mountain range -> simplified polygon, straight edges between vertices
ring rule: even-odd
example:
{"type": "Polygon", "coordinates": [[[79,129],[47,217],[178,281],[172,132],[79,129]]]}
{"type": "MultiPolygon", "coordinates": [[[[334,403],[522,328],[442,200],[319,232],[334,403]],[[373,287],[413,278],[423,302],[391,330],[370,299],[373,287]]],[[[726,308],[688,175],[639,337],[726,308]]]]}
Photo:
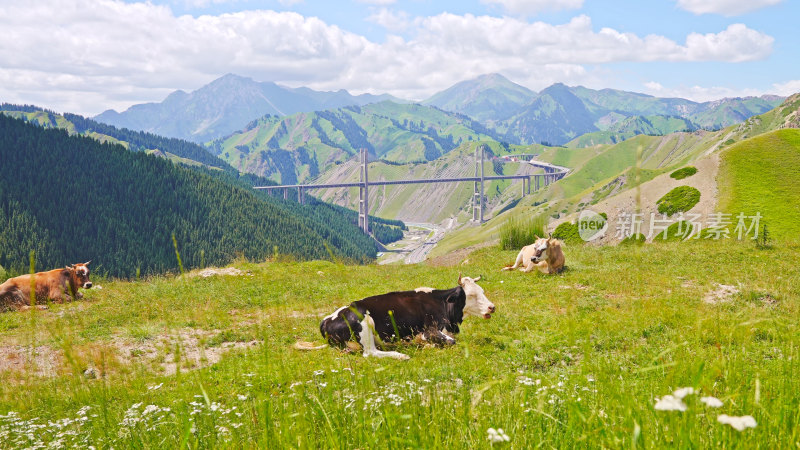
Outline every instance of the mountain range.
{"type": "MultiPolygon", "coordinates": [[[[730,98],[701,103],[679,98],[661,98],[639,93],[610,89],[594,90],[580,86],[572,87],[557,83],[537,93],[511,81],[499,74],[487,74],[471,80],[462,81],[422,101],[421,105],[467,116],[498,139],[513,144],[543,143],[553,145],[563,145],[585,134],[610,131],[610,142],[631,136],[628,132],[616,132],[611,129],[624,119],[635,116],[647,117],[664,116],[684,119],[677,129],[659,129],[664,132],[692,129],[718,129],[767,111],[781,103],[783,97],[773,96],[730,98]]],[[[95,117],[98,122],[203,143],[224,137],[247,128],[249,123],[267,116],[287,117],[295,114],[335,110],[348,106],[363,106],[388,100],[413,109],[411,103],[388,95],[351,95],[346,91],[324,92],[302,87],[289,88],[270,82],[258,82],[249,78],[228,74],[193,92],[175,91],[162,102],[136,105],[121,113],[109,110],[95,117]]],[[[660,122],[673,123],[664,119],[655,119],[660,122]]]]}
{"type": "Polygon", "coordinates": [[[249,78],[228,74],[190,93],[179,90],[172,93],[159,103],[148,103],[135,105],[120,113],[110,109],[93,118],[98,121],[121,128],[127,128],[197,142],[203,142],[226,135],[240,129],[249,122],[267,114],[283,116],[301,112],[331,109],[349,105],[361,105],[386,100],[400,100],[388,95],[377,95],[365,94],[354,96],[343,90],[329,92],[317,91],[305,87],[293,88],[286,87],[270,82],[257,82],[249,78]]]}

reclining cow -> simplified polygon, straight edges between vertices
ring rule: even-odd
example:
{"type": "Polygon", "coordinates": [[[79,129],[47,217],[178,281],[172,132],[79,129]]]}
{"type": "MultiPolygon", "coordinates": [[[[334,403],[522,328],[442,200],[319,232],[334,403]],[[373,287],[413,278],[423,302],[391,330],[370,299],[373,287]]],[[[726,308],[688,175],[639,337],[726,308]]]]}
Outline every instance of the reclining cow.
{"type": "MultiPolygon", "coordinates": [[[[45,272],[34,273],[36,303],[45,303],[49,300],[54,300],[60,303],[74,299],[82,298],[83,294],[77,291],[81,288],[88,289],[92,287],[92,283],[89,279],[89,262],[74,264],[63,269],[57,269],[45,272]]],[[[28,274],[9,279],[0,285],[0,310],[19,309],[30,306],[31,275],[28,274]]]]}
{"type": "Polygon", "coordinates": [[[374,337],[375,332],[382,341],[390,340],[394,337],[405,339],[421,334],[423,340],[440,345],[451,345],[455,343],[455,339],[445,333],[458,333],[465,314],[489,319],[496,309],[484,294],[483,289],[476,283],[480,278],[459,277],[458,286],[447,290],[435,290],[431,288],[418,288],[413,291],[395,292],[364,298],[339,309],[323,319],[320,325],[321,334],[330,344],[342,346],[352,339],[361,344],[364,356],[387,357],[399,359],[409,359],[407,355],[393,351],[381,351],[377,349],[374,337]]]}
{"type": "Polygon", "coordinates": [[[519,267],[522,272],[530,272],[536,269],[545,274],[552,274],[561,272],[564,267],[565,259],[560,240],[554,239],[551,234],[548,238],[542,238],[535,236],[536,240],[533,244],[525,246],[519,252],[513,265],[504,267],[501,270],[513,270],[519,267]]]}

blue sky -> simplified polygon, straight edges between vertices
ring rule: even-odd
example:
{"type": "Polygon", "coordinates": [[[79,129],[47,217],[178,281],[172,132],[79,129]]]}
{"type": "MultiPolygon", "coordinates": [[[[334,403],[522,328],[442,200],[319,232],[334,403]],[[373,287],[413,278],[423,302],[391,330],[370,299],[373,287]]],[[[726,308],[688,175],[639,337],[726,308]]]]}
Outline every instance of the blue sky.
{"type": "Polygon", "coordinates": [[[639,1],[552,0],[484,0],[450,1],[395,0],[178,0],[141,2],[116,0],[48,0],[31,3],[0,0],[0,25],[5,37],[0,46],[0,101],[35,104],[57,110],[93,115],[110,108],[122,110],[136,103],[159,101],[176,89],[191,91],[229,72],[255,79],[323,90],[347,89],[353,93],[387,93],[418,101],[463,80],[494,71],[537,92],[555,82],[596,88],[611,88],[704,101],[726,97],[773,93],[783,95],[800,91],[797,50],[800,39],[795,19],[800,17],[799,3],[786,0],[661,0],[639,1]]]}

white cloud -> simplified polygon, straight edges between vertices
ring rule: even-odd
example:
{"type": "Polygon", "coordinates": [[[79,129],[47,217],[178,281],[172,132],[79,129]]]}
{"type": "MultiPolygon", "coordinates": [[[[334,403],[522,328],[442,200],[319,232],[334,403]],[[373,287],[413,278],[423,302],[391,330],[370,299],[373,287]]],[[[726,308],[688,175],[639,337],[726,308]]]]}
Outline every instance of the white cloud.
{"type": "Polygon", "coordinates": [[[771,53],[774,40],[772,37],[748,28],[742,24],[732,24],[725,30],[716,34],[705,34],[691,33],[687,38],[686,42],[690,59],[699,61],[708,60],[719,60],[731,62],[739,62],[764,59],[771,53]]]}
{"type": "Polygon", "coordinates": [[[386,8],[382,8],[368,17],[367,20],[377,24],[392,32],[401,32],[407,30],[412,26],[413,22],[409,14],[403,11],[396,12],[386,8]]]}
{"type": "Polygon", "coordinates": [[[397,1],[395,0],[355,0],[359,3],[387,6],[395,3],[397,1]]]}
{"type": "Polygon", "coordinates": [[[95,114],[107,108],[124,109],[134,103],[158,101],[174,89],[193,90],[228,72],[260,80],[327,90],[344,88],[355,92],[390,93],[404,98],[422,99],[456,82],[490,72],[500,72],[531,89],[541,89],[554,82],[597,85],[596,68],[589,72],[586,66],[613,62],[674,61],[747,61],[762,58],[771,53],[773,38],[743,25],[732,25],[718,34],[690,34],[683,45],[659,35],[640,36],[607,28],[595,30],[589,17],[581,15],[564,24],[532,23],[515,18],[448,14],[414,18],[382,9],[370,18],[387,27],[408,27],[407,38],[390,35],[381,44],[317,19],[291,12],[247,11],[219,15],[177,16],[167,7],[146,3],[127,4],[117,0],[66,0],[55,2],[8,2],[3,5],[0,23],[5,43],[0,48],[0,100],[18,103],[33,103],[62,111],[95,114]]]}
{"type": "Polygon", "coordinates": [[[501,5],[506,12],[518,15],[533,15],[541,12],[548,11],[579,9],[583,6],[583,0],[480,0],[485,4],[492,4],[501,5]]]}
{"type": "Polygon", "coordinates": [[[644,83],[644,86],[650,91],[654,91],[659,92],[657,91],[662,91],[664,88],[661,84],[657,82],[651,81],[652,82],[648,82],[644,83]]]}
{"type": "Polygon", "coordinates": [[[800,92],[800,80],[793,80],[782,83],[776,83],[772,85],[775,91],[775,94],[783,96],[789,96],[800,92]]]}
{"type": "Polygon", "coordinates": [[[778,4],[784,0],[749,0],[745,1],[739,0],[677,0],[677,6],[682,9],[686,10],[695,14],[717,14],[725,16],[734,16],[757,10],[766,7],[778,4]]]}
{"type": "Polygon", "coordinates": [[[693,86],[680,86],[669,88],[662,86],[660,83],[651,81],[643,84],[644,88],[642,92],[655,96],[673,98],[683,98],[698,102],[703,102],[717,100],[724,98],[758,96],[769,93],[778,93],[776,92],[765,92],[761,90],[752,88],[744,89],[740,89],[722,86],[714,86],[706,87],[697,85],[693,86]]]}

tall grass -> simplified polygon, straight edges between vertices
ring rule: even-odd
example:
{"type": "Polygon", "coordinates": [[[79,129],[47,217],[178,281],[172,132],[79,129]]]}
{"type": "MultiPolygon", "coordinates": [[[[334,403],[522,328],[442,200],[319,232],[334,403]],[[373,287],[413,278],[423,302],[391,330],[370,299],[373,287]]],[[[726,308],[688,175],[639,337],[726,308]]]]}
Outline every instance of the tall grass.
{"type": "Polygon", "coordinates": [[[500,249],[507,250],[518,249],[524,246],[531,244],[536,240],[536,236],[542,237],[546,236],[545,230],[546,226],[546,222],[543,217],[537,216],[536,217],[524,218],[513,217],[507,220],[502,226],[500,230],[500,249]]]}

